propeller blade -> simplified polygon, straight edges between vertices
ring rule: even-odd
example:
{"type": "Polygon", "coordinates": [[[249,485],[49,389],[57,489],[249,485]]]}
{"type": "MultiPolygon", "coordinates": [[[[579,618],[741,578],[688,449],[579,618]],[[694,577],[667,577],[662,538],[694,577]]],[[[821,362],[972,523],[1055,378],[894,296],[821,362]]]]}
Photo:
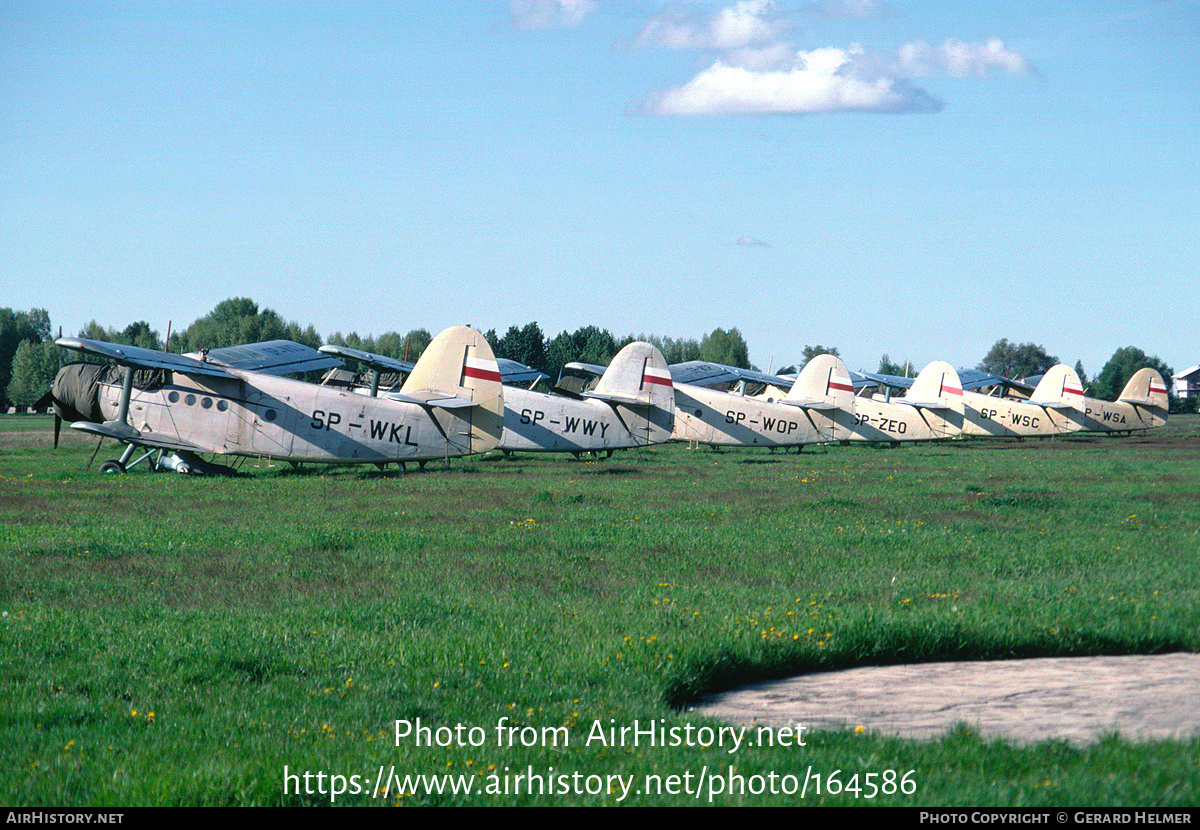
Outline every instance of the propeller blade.
{"type": "Polygon", "coordinates": [[[50,406],[55,416],[54,433],[54,449],[57,449],[59,442],[62,420],[60,408],[61,404],[54,396],[52,388],[34,404],[34,409],[39,410],[50,406]]]}

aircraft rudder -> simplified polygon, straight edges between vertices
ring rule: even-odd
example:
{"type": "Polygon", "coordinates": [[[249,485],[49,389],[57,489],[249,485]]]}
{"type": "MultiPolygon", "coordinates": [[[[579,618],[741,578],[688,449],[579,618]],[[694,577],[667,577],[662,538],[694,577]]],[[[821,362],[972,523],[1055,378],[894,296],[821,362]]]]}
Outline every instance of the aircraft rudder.
{"type": "Polygon", "coordinates": [[[648,342],[634,341],[623,348],[613,359],[593,391],[596,397],[619,406],[626,406],[624,418],[632,433],[647,444],[661,443],[669,439],[673,428],[675,396],[674,383],[666,360],[658,348],[648,342]]]}
{"type": "Polygon", "coordinates": [[[956,369],[946,361],[935,360],[924,367],[915,379],[912,386],[904,397],[916,400],[946,399],[952,404],[956,403],[961,410],[963,391],[961,382],[956,369]]]}
{"type": "Polygon", "coordinates": [[[466,326],[455,326],[440,332],[423,352],[402,388],[402,392],[438,391],[450,394],[468,394],[474,403],[470,408],[470,453],[487,452],[499,444],[503,428],[503,389],[498,365],[490,345],[480,333],[466,326]]]}
{"type": "Polygon", "coordinates": [[[593,391],[601,396],[634,397],[641,399],[648,405],[664,407],[673,407],[674,394],[673,381],[665,359],[660,351],[650,343],[635,341],[625,346],[613,359],[593,391]]]}
{"type": "Polygon", "coordinates": [[[1048,369],[1034,390],[1031,400],[1038,402],[1059,401],[1067,402],[1078,408],[1083,407],[1083,391],[1082,384],[1076,371],[1071,367],[1065,364],[1058,364],[1048,369]]]}
{"type": "Polygon", "coordinates": [[[842,360],[837,356],[829,354],[823,354],[812,357],[805,365],[784,400],[825,400],[839,408],[848,408],[853,404],[854,392],[849,371],[842,360]]]}

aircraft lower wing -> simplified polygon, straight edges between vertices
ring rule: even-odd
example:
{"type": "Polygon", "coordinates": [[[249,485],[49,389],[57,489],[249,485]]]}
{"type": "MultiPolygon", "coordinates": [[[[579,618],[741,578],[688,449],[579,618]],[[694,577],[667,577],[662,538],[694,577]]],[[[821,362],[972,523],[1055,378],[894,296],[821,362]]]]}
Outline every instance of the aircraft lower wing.
{"type": "Polygon", "coordinates": [[[71,424],[71,428],[84,432],[121,441],[126,443],[151,449],[162,449],[174,451],[187,451],[201,453],[210,451],[194,444],[155,433],[140,432],[131,426],[109,421],[101,424],[79,421],[71,424]]]}

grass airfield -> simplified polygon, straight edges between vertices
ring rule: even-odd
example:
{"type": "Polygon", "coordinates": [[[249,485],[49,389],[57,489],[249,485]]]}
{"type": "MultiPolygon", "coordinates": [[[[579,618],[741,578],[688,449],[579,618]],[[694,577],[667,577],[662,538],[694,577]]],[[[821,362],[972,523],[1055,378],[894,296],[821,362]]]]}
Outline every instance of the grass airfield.
{"type": "Polygon", "coordinates": [[[238,479],[204,479],[136,470],[113,478],[94,471],[119,450],[102,448],[90,473],[84,470],[96,443],[69,430],[53,452],[51,417],[4,416],[0,418],[0,710],[2,800],[12,806],[521,804],[1065,806],[1193,806],[1200,802],[1200,739],[1132,744],[1116,734],[1083,749],[1055,740],[1026,746],[982,739],[965,727],[931,743],[880,737],[864,731],[804,732],[804,746],[699,745],[721,725],[687,712],[698,696],[753,680],[852,666],[939,660],[1200,651],[1200,416],[1179,416],[1149,435],[813,448],[797,454],[660,447],[587,462],[554,455],[469,458],[406,474],[367,467],[244,468],[238,479]],[[635,724],[681,741],[673,747],[599,741],[635,724]],[[399,776],[453,776],[472,793],[440,792],[399,776]],[[396,721],[419,721],[429,738],[397,737],[396,721]],[[542,778],[544,793],[529,793],[528,771],[542,778]],[[345,792],[331,798],[333,775],[344,776],[345,792]]]}

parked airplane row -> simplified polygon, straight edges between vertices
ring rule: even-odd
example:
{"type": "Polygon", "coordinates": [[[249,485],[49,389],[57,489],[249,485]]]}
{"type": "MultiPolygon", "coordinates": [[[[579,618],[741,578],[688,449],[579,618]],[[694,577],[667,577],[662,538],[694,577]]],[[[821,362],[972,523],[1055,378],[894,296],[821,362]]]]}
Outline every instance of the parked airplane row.
{"type": "MultiPolygon", "coordinates": [[[[115,362],[120,367],[78,362],[62,367],[48,398],[56,413],[55,444],[61,419],[82,431],[124,443],[122,458],[103,463],[101,471],[121,472],[145,460],[149,466],[195,473],[228,473],[231,468],[201,459],[201,454],[254,457],[293,462],[403,464],[493,451],[601,453],[673,440],[712,446],[800,447],[810,444],[858,441],[924,441],[961,436],[1049,436],[1081,431],[1136,431],[1164,425],[1167,411],[1166,387],[1158,373],[1148,367],[1135,374],[1116,403],[1085,398],[1077,373],[1065,365],[1054,366],[1026,399],[965,389],[958,372],[944,361],[931,362],[915,379],[851,374],[838,356],[818,355],[793,379],[697,361],[669,367],[657,347],[640,341],[627,345],[607,367],[569,363],[553,394],[513,384],[540,374],[518,364],[497,360],[485,338],[468,327],[451,327],[437,336],[415,364],[343,347],[325,346],[319,351],[291,341],[273,341],[180,355],[80,338],[59,338],[58,345],[115,362]],[[370,381],[342,387],[290,379],[284,375],[340,368],[345,358],[369,369],[370,381]],[[400,386],[381,390],[380,377],[387,371],[405,378],[400,386]],[[904,395],[893,399],[890,390],[904,387],[904,395]]],[[[986,374],[967,385],[1006,388],[1000,378],[986,374]]]]}

